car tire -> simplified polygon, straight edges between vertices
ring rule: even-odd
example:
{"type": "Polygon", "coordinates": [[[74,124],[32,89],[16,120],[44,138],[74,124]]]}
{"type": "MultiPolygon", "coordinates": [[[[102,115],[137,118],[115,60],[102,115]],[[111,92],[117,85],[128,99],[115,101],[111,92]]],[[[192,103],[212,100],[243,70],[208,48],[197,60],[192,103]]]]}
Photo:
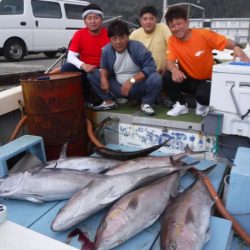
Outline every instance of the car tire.
{"type": "Polygon", "coordinates": [[[25,55],[25,46],[23,42],[18,39],[9,39],[11,40],[7,41],[4,47],[4,52],[3,54],[6,59],[7,60],[12,62],[23,61],[23,59],[25,55]]]}

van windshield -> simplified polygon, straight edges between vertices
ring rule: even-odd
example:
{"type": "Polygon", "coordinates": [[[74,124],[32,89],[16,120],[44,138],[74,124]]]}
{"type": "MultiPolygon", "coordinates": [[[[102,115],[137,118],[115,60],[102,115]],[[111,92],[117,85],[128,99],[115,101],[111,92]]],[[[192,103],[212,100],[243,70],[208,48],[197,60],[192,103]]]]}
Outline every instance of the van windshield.
{"type": "Polygon", "coordinates": [[[24,10],[24,1],[22,0],[1,0],[0,3],[0,15],[12,15],[23,14],[24,10]]]}

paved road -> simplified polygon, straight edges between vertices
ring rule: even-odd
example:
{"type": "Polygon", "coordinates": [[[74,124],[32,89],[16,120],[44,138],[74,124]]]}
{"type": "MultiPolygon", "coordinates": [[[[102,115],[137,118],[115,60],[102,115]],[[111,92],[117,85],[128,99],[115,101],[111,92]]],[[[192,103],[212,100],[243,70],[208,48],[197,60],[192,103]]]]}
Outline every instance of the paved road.
{"type": "MultiPolygon", "coordinates": [[[[10,62],[6,61],[4,57],[0,57],[0,75],[15,73],[19,73],[35,71],[44,71],[52,65],[57,59],[60,55],[59,53],[56,58],[50,59],[48,58],[41,53],[34,55],[30,55],[24,58],[24,61],[20,62],[10,62]]],[[[60,66],[59,62],[56,66],[60,66]]]]}

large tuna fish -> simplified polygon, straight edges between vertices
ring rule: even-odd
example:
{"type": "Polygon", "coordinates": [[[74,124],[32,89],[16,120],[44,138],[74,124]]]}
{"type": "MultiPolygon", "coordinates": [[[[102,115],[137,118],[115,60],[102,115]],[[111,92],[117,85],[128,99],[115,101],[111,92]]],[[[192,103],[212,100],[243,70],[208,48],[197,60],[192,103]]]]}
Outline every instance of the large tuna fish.
{"type": "Polygon", "coordinates": [[[183,193],[179,194],[167,208],[162,222],[161,231],[161,250],[201,250],[205,242],[209,241],[210,233],[210,229],[209,225],[211,210],[213,202],[203,181],[202,177],[198,177],[195,183],[186,189],[183,193]]]}
{"type": "Polygon", "coordinates": [[[44,168],[53,168],[68,169],[81,170],[93,173],[102,173],[110,169],[111,169],[120,163],[121,161],[117,160],[101,158],[97,157],[68,157],[70,158],[61,159],[57,161],[48,162],[48,165],[44,168]]]}
{"type": "Polygon", "coordinates": [[[150,181],[152,181],[167,174],[166,168],[162,167],[164,168],[143,169],[139,171],[135,171],[123,174],[112,176],[107,176],[101,180],[94,180],[86,187],[71,197],[65,205],[59,212],[53,222],[51,228],[55,231],[59,231],[68,229],[82,221],[91,215],[99,211],[121,197],[122,196],[140,185],[150,181]]]}
{"type": "Polygon", "coordinates": [[[96,236],[94,247],[95,250],[109,250],[120,244],[154,223],[164,211],[168,203],[170,197],[176,195],[179,187],[179,172],[175,172],[154,183],[136,190],[126,195],[113,205],[105,217],[98,230],[96,236]]]}
{"type": "Polygon", "coordinates": [[[46,168],[60,168],[67,169],[82,170],[87,171],[93,173],[101,173],[113,168],[114,167],[122,161],[112,159],[108,159],[97,157],[90,157],[86,156],[78,157],[67,157],[66,153],[67,149],[67,143],[65,143],[62,149],[58,160],[56,160],[48,162],[46,168]]]}
{"type": "Polygon", "coordinates": [[[82,171],[63,169],[43,169],[39,171],[28,171],[12,174],[5,178],[0,180],[0,197],[4,197],[13,199],[17,199],[26,200],[37,203],[40,203],[44,201],[60,200],[69,198],[78,191],[89,184],[92,180],[96,179],[100,180],[104,176],[97,174],[89,173],[82,171]]]}
{"type": "Polygon", "coordinates": [[[115,167],[105,173],[107,175],[113,175],[128,172],[137,170],[145,168],[150,168],[168,166],[169,166],[170,169],[173,162],[171,161],[179,161],[188,156],[192,155],[200,159],[204,159],[204,155],[205,151],[196,151],[198,152],[193,151],[187,146],[184,153],[168,156],[150,156],[138,158],[133,160],[129,160],[124,162],[122,162],[115,167]]]}

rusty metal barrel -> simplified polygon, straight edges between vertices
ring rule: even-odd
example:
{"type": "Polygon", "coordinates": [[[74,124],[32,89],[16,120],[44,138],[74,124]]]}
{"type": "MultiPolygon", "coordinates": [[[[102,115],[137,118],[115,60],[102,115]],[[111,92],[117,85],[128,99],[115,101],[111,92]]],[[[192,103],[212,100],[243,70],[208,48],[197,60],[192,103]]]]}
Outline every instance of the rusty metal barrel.
{"type": "Polygon", "coordinates": [[[77,72],[64,72],[48,75],[44,75],[37,77],[28,77],[20,79],[23,93],[25,107],[25,111],[27,115],[27,122],[28,132],[33,135],[38,135],[43,137],[44,141],[47,160],[57,159],[64,144],[68,142],[67,152],[67,156],[76,156],[87,155],[87,148],[86,119],[84,105],[83,93],[81,81],[81,74],[77,72]]]}

